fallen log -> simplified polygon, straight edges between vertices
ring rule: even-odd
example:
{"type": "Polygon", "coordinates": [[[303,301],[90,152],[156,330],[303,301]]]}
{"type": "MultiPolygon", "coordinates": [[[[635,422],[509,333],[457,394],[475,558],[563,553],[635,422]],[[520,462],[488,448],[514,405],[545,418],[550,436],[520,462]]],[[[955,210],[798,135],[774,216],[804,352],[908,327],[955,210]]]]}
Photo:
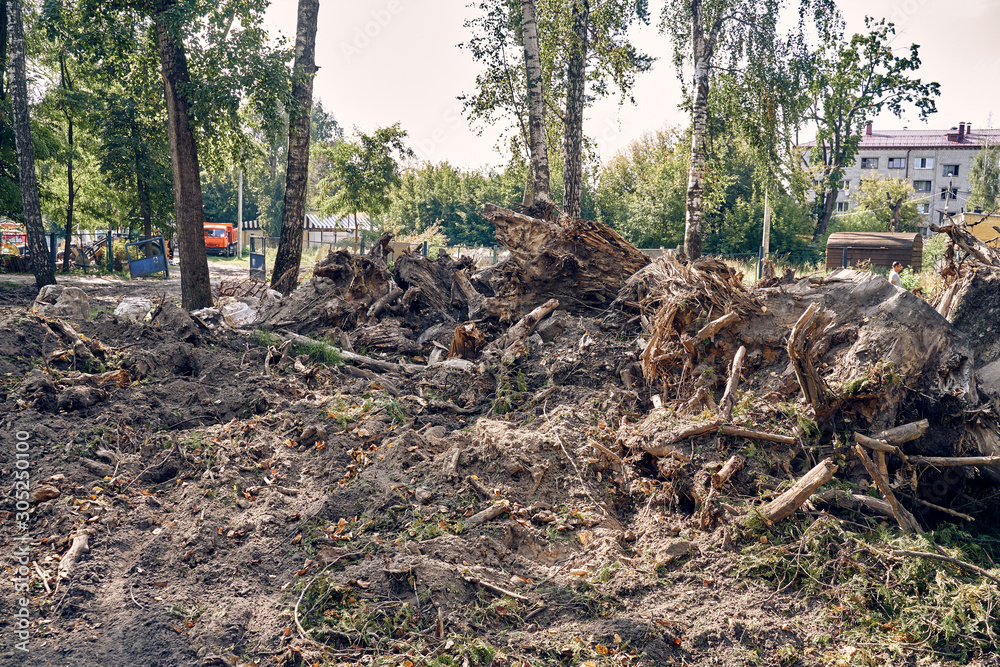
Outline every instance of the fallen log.
{"type": "Polygon", "coordinates": [[[733,425],[722,425],[721,430],[722,434],[732,436],[779,443],[781,444],[794,445],[797,441],[795,437],[747,429],[733,425]]]}
{"type": "Polygon", "coordinates": [[[922,532],[914,517],[900,505],[886,479],[882,476],[864,450],[860,445],[854,445],[854,451],[868,472],[873,479],[892,509],[893,515],[902,530],[907,533],[922,532]]]}
{"type": "Polygon", "coordinates": [[[516,360],[524,351],[524,343],[542,320],[559,306],[559,300],[551,299],[535,308],[512,326],[501,336],[486,346],[482,358],[489,364],[495,363],[498,356],[500,361],[509,364],[516,360]]]}
{"type": "Polygon", "coordinates": [[[821,486],[829,482],[838,469],[831,459],[824,459],[802,477],[789,489],[764,507],[761,513],[769,522],[777,522],[791,515],[821,486]]]}

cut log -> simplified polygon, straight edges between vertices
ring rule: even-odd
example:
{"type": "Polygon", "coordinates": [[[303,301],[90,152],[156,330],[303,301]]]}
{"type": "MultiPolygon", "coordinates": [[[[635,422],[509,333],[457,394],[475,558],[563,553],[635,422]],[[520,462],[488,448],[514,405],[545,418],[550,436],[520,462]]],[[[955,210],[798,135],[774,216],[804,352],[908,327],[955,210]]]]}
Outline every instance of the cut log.
{"type": "Polygon", "coordinates": [[[738,387],[740,375],[744,358],[746,353],[746,346],[741,346],[734,357],[730,372],[730,376],[720,403],[720,420],[728,420],[730,416],[736,400],[736,391],[738,387]]]}
{"type": "Polygon", "coordinates": [[[886,479],[880,474],[875,465],[860,445],[855,445],[853,449],[891,507],[894,516],[901,529],[906,533],[921,532],[920,526],[912,515],[900,505],[886,479]]]}
{"type": "Polygon", "coordinates": [[[802,477],[788,490],[772,501],[762,509],[761,513],[768,521],[777,522],[791,515],[821,486],[829,482],[838,469],[831,459],[824,459],[802,477]]]}
{"type": "Polygon", "coordinates": [[[535,218],[487,203],[483,216],[494,224],[496,241],[511,252],[510,260],[502,267],[495,267],[489,282],[496,296],[487,300],[487,310],[503,319],[513,320],[549,299],[556,298],[571,311],[593,312],[605,308],[615,297],[629,276],[649,263],[649,258],[609,227],[597,222],[565,218],[557,222],[535,218]]]}

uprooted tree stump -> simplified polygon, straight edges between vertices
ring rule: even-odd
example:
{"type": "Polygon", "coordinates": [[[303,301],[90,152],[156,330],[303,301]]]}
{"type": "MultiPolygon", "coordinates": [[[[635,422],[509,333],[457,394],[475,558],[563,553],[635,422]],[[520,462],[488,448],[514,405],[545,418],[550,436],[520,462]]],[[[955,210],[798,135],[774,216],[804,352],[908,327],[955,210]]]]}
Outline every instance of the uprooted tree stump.
{"type": "Polygon", "coordinates": [[[563,218],[557,222],[535,218],[487,203],[483,216],[495,225],[497,242],[511,252],[510,260],[491,269],[488,281],[494,293],[488,304],[489,312],[502,320],[513,321],[537,306],[552,298],[558,299],[565,309],[572,312],[600,310],[615,298],[620,288],[631,275],[649,263],[649,258],[609,227],[600,223],[578,219],[563,218]]]}

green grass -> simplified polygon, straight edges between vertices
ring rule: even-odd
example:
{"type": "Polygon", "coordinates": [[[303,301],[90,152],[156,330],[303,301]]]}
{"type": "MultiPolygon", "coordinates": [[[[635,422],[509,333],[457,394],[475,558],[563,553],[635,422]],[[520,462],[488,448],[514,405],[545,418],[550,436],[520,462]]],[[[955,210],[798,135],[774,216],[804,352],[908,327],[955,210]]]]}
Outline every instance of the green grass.
{"type": "Polygon", "coordinates": [[[925,536],[905,536],[894,529],[872,532],[857,532],[829,516],[811,520],[788,520],[766,527],[759,518],[749,519],[739,537],[744,549],[740,575],[772,581],[780,591],[800,591],[827,599],[827,620],[841,629],[843,639],[865,645],[869,664],[896,664],[916,646],[943,659],[963,664],[971,658],[993,650],[1000,632],[995,610],[1000,606],[1000,588],[988,579],[952,565],[925,558],[893,555],[893,550],[935,552],[934,541],[953,557],[999,573],[993,561],[1000,553],[990,553],[982,544],[997,546],[993,542],[977,540],[973,535],[948,524],[925,536]]]}

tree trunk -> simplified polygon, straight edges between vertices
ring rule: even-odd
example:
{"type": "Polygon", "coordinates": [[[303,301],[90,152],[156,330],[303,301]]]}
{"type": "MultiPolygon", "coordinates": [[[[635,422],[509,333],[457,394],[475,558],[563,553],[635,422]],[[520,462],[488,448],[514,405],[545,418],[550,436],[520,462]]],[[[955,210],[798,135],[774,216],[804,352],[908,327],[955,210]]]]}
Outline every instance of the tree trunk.
{"type": "Polygon", "coordinates": [[[0,0],[0,127],[5,121],[2,104],[6,99],[5,77],[7,72],[7,48],[8,22],[7,0],[0,0]]]}
{"type": "Polygon", "coordinates": [[[42,222],[36,177],[35,162],[31,133],[26,80],[26,59],[21,0],[8,0],[11,65],[11,93],[13,112],[13,126],[15,137],[24,220],[32,268],[38,288],[56,283],[54,268],[50,259],[42,222]]]}
{"type": "Polygon", "coordinates": [[[301,260],[308,174],[310,131],[310,116],[314,76],[316,71],[315,60],[315,42],[318,18],[319,0],[299,0],[293,81],[293,94],[297,115],[290,120],[285,187],[281,234],[271,282],[273,288],[286,295],[297,287],[299,267],[301,260]]]}
{"type": "Polygon", "coordinates": [[[67,133],[69,150],[67,162],[67,181],[68,185],[66,215],[66,239],[64,251],[63,266],[63,271],[68,272],[70,267],[71,251],[71,243],[73,227],[73,221],[75,194],[74,189],[74,163],[73,158],[74,146],[73,123],[72,114],[67,113],[68,131],[67,133]]]}
{"type": "Polygon", "coordinates": [[[818,241],[826,233],[831,219],[835,210],[837,197],[839,190],[835,185],[826,195],[824,202],[824,206],[822,214],[813,235],[813,242],[818,241]]]}
{"type": "Polygon", "coordinates": [[[168,118],[168,131],[173,179],[176,228],[180,246],[182,306],[189,311],[213,305],[204,237],[203,201],[196,144],[190,123],[189,104],[181,89],[190,81],[183,44],[171,29],[169,12],[176,4],[176,0],[160,0],[155,20],[157,40],[160,56],[168,118]]]}
{"type": "Polygon", "coordinates": [[[567,72],[567,91],[564,145],[564,175],[563,208],[566,215],[572,218],[579,218],[581,214],[582,184],[583,173],[582,164],[583,119],[585,103],[586,61],[588,47],[587,38],[589,23],[589,0],[574,0],[572,7],[572,14],[574,38],[570,50],[567,72]]]}
{"type": "Polygon", "coordinates": [[[547,202],[551,202],[549,169],[546,139],[545,112],[542,84],[542,75],[535,4],[535,0],[521,0],[522,38],[524,51],[528,94],[529,142],[534,191],[533,201],[543,200],[547,202]]]}
{"type": "Polygon", "coordinates": [[[710,70],[714,49],[714,40],[706,38],[703,20],[702,0],[691,0],[692,16],[692,37],[694,76],[694,97],[692,109],[692,139],[686,201],[686,214],[684,250],[690,260],[701,256],[702,241],[701,232],[703,209],[704,176],[706,168],[708,111],[707,106],[710,82],[710,70]]]}

